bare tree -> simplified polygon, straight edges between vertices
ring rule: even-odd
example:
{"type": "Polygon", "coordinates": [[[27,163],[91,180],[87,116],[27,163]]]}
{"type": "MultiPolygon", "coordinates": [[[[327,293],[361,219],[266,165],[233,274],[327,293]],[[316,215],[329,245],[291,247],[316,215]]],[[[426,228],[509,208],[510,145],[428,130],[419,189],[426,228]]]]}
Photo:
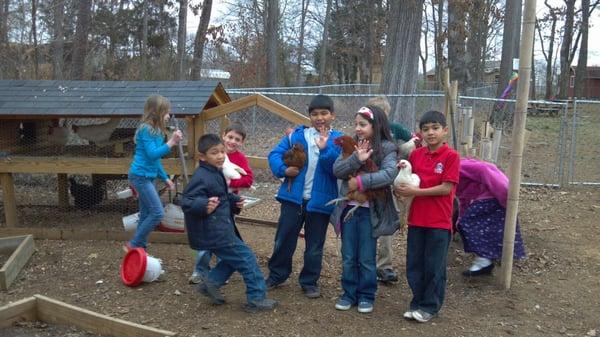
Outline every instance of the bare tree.
{"type": "Polygon", "coordinates": [[[306,19],[309,5],[310,5],[310,0],[302,0],[301,7],[301,13],[300,28],[299,41],[297,55],[298,61],[297,59],[296,74],[296,85],[302,85],[302,66],[304,50],[305,28],[306,23],[306,19]]]}
{"type": "Polygon", "coordinates": [[[331,12],[332,0],[327,0],[326,10],[325,17],[323,25],[322,41],[320,49],[319,66],[319,83],[320,85],[324,84],[324,77],[326,69],[326,58],[328,46],[329,24],[331,12]]]}
{"type": "Polygon", "coordinates": [[[204,47],[206,39],[206,36],[210,20],[212,8],[212,0],[204,0],[202,4],[202,11],[194,42],[193,64],[192,67],[192,80],[199,80],[201,77],[202,62],[204,47]]]}
{"type": "Polygon", "coordinates": [[[570,58],[573,37],[574,25],[575,4],[575,0],[565,0],[566,7],[565,16],[565,20],[562,43],[560,50],[560,64],[559,87],[559,92],[558,94],[560,98],[564,99],[568,97],[568,90],[570,74],[570,58]]]}
{"type": "Polygon", "coordinates": [[[556,27],[559,16],[559,9],[554,7],[549,4],[548,0],[543,1],[550,12],[540,20],[536,21],[536,27],[538,31],[539,38],[541,45],[542,52],[546,61],[545,88],[545,98],[550,99],[553,94],[552,90],[553,86],[553,79],[554,49],[556,34],[556,27]],[[546,50],[544,44],[544,38],[542,35],[543,26],[549,23],[550,27],[550,32],[548,36],[548,46],[546,50]]]}
{"type": "Polygon", "coordinates": [[[64,9],[64,0],[53,0],[53,20],[54,18],[53,27],[52,56],[53,62],[53,79],[62,80],[63,78],[64,58],[63,60],[64,48],[64,31],[63,27],[64,9]]]}
{"type": "Polygon", "coordinates": [[[448,2],[448,63],[450,70],[450,76],[451,80],[457,80],[461,91],[466,89],[468,55],[466,51],[466,40],[467,34],[466,23],[469,4],[468,0],[454,0],[448,2]]]}
{"type": "MultiPolygon", "coordinates": [[[[518,50],[515,50],[515,40],[520,41],[520,27],[521,17],[516,15],[521,11],[522,4],[521,0],[515,0],[513,1],[506,1],[504,20],[504,26],[502,42],[502,52],[498,85],[496,94],[497,98],[501,95],[509,81],[513,68],[513,58],[518,57],[518,50]]],[[[494,109],[491,114],[490,121],[495,127],[501,127],[504,120],[501,116],[505,113],[500,109],[494,109]]]]}
{"type": "Polygon", "coordinates": [[[582,8],[582,22],[580,31],[582,35],[579,51],[578,61],[575,76],[575,97],[587,97],[587,80],[588,74],[587,70],[588,38],[590,7],[590,0],[582,0],[581,10],[582,8]]]}
{"type": "Polygon", "coordinates": [[[424,85],[426,85],[427,79],[427,71],[428,49],[428,34],[430,29],[429,27],[429,23],[427,11],[427,6],[424,6],[423,13],[424,18],[423,23],[424,27],[422,29],[422,39],[421,48],[419,48],[419,56],[422,64],[423,78],[424,85]]]}
{"type": "Polygon", "coordinates": [[[147,71],[148,45],[148,20],[149,12],[148,14],[149,9],[146,0],[142,0],[143,11],[142,26],[141,54],[141,78],[146,80],[147,71]]]}
{"type": "Polygon", "coordinates": [[[443,69],[447,66],[444,60],[444,46],[446,39],[447,35],[444,29],[443,21],[444,5],[444,1],[438,0],[440,1],[432,1],[431,5],[432,9],[432,16],[434,31],[434,43],[436,80],[436,84],[435,88],[438,89],[441,87],[442,79],[442,73],[443,69]]]}
{"type": "Polygon", "coordinates": [[[179,0],[178,30],[177,45],[177,80],[181,80],[185,77],[184,70],[185,49],[186,43],[186,34],[187,14],[188,0],[179,0]]]}
{"type": "Polygon", "coordinates": [[[265,18],[264,22],[265,26],[264,34],[265,36],[266,62],[266,74],[267,86],[273,87],[278,85],[278,61],[277,56],[279,41],[279,0],[265,0],[265,8],[264,12],[265,18]]]}
{"type": "Polygon", "coordinates": [[[84,79],[85,59],[87,54],[88,36],[90,28],[91,12],[92,0],[81,0],[79,2],[75,37],[73,47],[71,79],[84,79]]]}
{"type": "MultiPolygon", "coordinates": [[[[424,0],[395,0],[391,2],[388,14],[388,24],[385,55],[382,81],[380,87],[381,92],[385,94],[413,94],[416,89],[416,80],[418,69],[418,56],[415,52],[419,47],[424,0]]],[[[395,99],[390,119],[400,121],[412,129],[415,121],[415,100],[410,98],[406,100],[395,99]]]]}
{"type": "Polygon", "coordinates": [[[31,32],[33,40],[33,59],[34,75],[34,79],[38,79],[39,73],[38,47],[38,43],[37,34],[38,34],[37,27],[37,0],[31,0],[31,32]]]}

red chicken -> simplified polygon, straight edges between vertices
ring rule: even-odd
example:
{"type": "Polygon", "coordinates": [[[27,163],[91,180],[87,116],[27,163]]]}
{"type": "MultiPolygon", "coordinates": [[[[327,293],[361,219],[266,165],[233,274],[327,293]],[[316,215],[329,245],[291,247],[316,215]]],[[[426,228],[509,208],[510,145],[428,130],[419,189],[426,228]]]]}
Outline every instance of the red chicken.
{"type": "MultiPolygon", "coordinates": [[[[362,192],[357,190],[348,192],[345,196],[329,201],[326,205],[336,204],[342,201],[355,201],[360,204],[350,209],[344,218],[345,222],[361,204],[367,201],[375,199],[383,196],[385,192],[385,189],[378,189],[374,190],[369,190],[362,192]]],[[[349,157],[355,150],[357,143],[353,137],[346,135],[338,137],[334,141],[334,143],[342,148],[342,158],[345,159],[349,157]]],[[[362,173],[369,173],[378,171],[378,167],[374,161],[369,157],[365,162],[361,169],[354,173],[352,176],[356,177],[362,173]]]]}
{"type": "MultiPolygon", "coordinates": [[[[296,167],[299,171],[305,165],[307,158],[303,145],[301,143],[297,143],[292,146],[292,148],[285,152],[283,156],[283,160],[285,165],[289,167],[296,167]]],[[[295,177],[288,177],[288,185],[287,189],[290,193],[292,183],[294,178],[295,177]]]]}

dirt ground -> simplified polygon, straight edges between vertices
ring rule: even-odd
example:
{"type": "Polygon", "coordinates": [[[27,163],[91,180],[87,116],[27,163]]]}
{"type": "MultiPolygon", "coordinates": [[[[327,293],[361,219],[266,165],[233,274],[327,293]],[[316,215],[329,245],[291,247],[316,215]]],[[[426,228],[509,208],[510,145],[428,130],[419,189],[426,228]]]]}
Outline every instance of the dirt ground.
{"type": "MultiPolygon", "coordinates": [[[[300,238],[292,276],[285,285],[268,294],[281,302],[274,312],[248,314],[243,309],[245,299],[243,282],[238,274],[222,289],[228,302],[222,306],[213,306],[187,282],[193,263],[193,254],[186,245],[170,244],[150,244],[149,253],[161,259],[166,272],[158,281],[133,288],[125,287],[118,276],[122,257],[121,242],[101,241],[62,241],[36,240],[36,252],[9,290],[0,292],[0,306],[36,294],[40,294],[111,316],[176,332],[181,336],[365,336],[600,336],[600,249],[597,243],[600,232],[597,221],[600,211],[600,190],[582,188],[562,190],[534,188],[524,188],[520,205],[522,232],[528,253],[527,260],[515,262],[510,290],[504,290],[498,283],[499,268],[495,269],[494,276],[466,280],[460,273],[468,267],[471,257],[463,253],[458,236],[451,245],[446,301],[438,317],[425,325],[406,321],[401,317],[410,299],[410,291],[404,278],[405,234],[395,235],[394,267],[401,273],[398,284],[379,286],[374,313],[368,314],[336,311],[333,306],[340,291],[340,264],[339,243],[331,229],[326,243],[321,282],[323,297],[311,300],[304,297],[297,284],[304,242],[300,238]]],[[[241,223],[240,228],[244,238],[255,251],[264,273],[273,246],[274,228],[241,223]]],[[[264,201],[241,215],[266,219],[277,219],[277,203],[273,201],[274,187],[258,187],[264,201]]],[[[53,226],[53,221],[38,217],[35,212],[21,211],[20,216],[30,218],[41,226],[53,226]]],[[[93,224],[86,220],[86,226],[102,226],[102,217],[96,216],[93,224]]]]}

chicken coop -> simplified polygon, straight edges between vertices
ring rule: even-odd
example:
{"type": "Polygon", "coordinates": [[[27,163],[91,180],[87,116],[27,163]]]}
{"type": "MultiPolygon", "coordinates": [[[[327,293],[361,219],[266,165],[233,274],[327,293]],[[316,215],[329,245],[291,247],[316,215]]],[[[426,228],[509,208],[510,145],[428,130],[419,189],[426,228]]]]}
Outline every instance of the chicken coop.
{"type": "MultiPolygon", "coordinates": [[[[207,81],[0,81],[0,176],[4,226],[0,226],[0,232],[11,235],[33,233],[38,237],[65,237],[66,230],[73,236],[96,238],[103,235],[110,239],[122,239],[127,234],[111,235],[112,228],[101,225],[137,211],[137,202],[133,199],[119,199],[118,192],[128,188],[127,175],[134,148],[133,138],[143,112],[145,100],[152,94],[161,94],[170,100],[172,117],[169,129],[179,128],[184,132],[183,151],[185,160],[183,162],[175,149],[160,162],[170,176],[180,177],[185,170],[192,175],[197,161],[196,144],[199,137],[206,132],[219,132],[228,125],[230,115],[253,106],[258,106],[291,123],[308,124],[308,118],[262,95],[251,95],[232,100],[220,82],[207,81]],[[82,223],[94,224],[88,234],[79,234],[82,223]]],[[[252,168],[267,168],[264,156],[248,156],[252,168]]],[[[176,178],[177,190],[182,192],[185,179],[176,178]]],[[[169,192],[162,195],[168,200],[173,196],[169,192]]]]}

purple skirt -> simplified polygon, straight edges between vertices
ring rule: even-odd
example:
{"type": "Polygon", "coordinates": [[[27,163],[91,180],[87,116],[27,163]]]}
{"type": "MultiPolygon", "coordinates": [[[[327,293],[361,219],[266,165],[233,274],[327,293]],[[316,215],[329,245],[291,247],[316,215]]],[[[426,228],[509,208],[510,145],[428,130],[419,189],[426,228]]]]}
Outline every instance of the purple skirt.
{"type": "MultiPolygon", "coordinates": [[[[459,220],[457,227],[463,242],[465,252],[474,253],[481,257],[496,260],[500,259],[502,255],[503,237],[506,210],[499,203],[496,199],[475,200],[469,205],[464,214],[459,220]]],[[[518,222],[517,223],[514,250],[514,259],[521,259],[526,257],[524,245],[522,240],[518,222]]]]}

